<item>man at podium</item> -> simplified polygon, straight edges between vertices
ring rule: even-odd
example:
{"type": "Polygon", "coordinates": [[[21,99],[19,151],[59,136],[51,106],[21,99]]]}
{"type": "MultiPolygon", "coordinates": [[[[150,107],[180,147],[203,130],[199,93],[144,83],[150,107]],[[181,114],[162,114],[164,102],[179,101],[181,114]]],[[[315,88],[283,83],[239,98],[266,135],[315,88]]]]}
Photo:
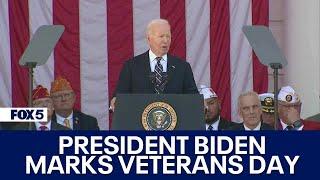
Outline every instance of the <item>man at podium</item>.
{"type": "MultiPolygon", "coordinates": [[[[194,94],[198,93],[191,67],[188,62],[168,54],[171,42],[171,34],[170,25],[168,21],[164,19],[154,19],[148,25],[146,31],[146,39],[150,49],[144,53],[134,57],[125,63],[120,74],[118,83],[115,94],[121,93],[126,94],[130,93],[149,94],[155,93],[162,94],[162,93],[169,94],[194,94]]],[[[114,111],[114,105],[117,97],[113,97],[110,104],[110,109],[114,111]]]]}

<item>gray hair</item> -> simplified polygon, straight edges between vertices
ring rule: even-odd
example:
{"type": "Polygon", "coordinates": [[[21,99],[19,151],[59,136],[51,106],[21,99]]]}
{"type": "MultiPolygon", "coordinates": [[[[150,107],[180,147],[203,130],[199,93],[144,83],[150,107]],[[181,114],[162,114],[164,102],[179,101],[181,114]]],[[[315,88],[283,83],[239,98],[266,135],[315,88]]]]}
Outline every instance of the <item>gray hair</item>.
{"type": "Polygon", "coordinates": [[[240,107],[240,102],[241,98],[245,97],[246,96],[253,96],[257,98],[259,102],[259,106],[261,106],[261,102],[260,101],[259,96],[256,92],[252,91],[246,91],[248,92],[241,93],[238,98],[238,110],[240,107]]]}
{"type": "Polygon", "coordinates": [[[163,19],[154,19],[148,23],[146,30],[146,36],[149,36],[151,33],[152,26],[156,24],[168,24],[170,26],[169,22],[167,21],[169,20],[163,19]]]}

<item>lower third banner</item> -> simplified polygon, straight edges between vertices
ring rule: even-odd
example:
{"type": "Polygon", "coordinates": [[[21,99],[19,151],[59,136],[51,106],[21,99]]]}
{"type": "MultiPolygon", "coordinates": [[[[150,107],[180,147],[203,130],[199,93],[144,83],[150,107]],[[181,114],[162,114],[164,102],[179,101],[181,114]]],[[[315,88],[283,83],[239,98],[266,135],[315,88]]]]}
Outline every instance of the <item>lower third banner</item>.
{"type": "Polygon", "coordinates": [[[123,178],[127,177],[143,179],[156,178],[182,178],[193,179],[197,177],[236,179],[242,178],[247,179],[268,179],[278,177],[282,179],[298,179],[317,176],[320,147],[320,132],[315,131],[301,132],[238,132],[226,131],[213,133],[197,131],[154,132],[132,131],[71,132],[54,132],[0,131],[0,173],[1,179],[15,178],[32,179],[69,179],[73,177],[80,179],[103,179],[112,177],[123,178]]]}

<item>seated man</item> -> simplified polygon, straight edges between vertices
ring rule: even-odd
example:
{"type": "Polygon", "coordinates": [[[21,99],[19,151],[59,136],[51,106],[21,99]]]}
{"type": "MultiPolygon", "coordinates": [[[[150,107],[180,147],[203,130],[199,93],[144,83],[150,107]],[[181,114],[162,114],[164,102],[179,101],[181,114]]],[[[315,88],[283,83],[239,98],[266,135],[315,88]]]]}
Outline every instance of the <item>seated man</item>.
{"type": "Polygon", "coordinates": [[[269,130],[273,130],[273,128],[267,124],[263,123],[261,119],[262,111],[262,109],[258,94],[256,92],[250,91],[240,95],[238,98],[238,112],[240,116],[243,121],[243,123],[238,124],[232,127],[231,130],[243,130],[250,131],[269,130]]]}
{"type": "Polygon", "coordinates": [[[275,123],[274,116],[274,94],[272,93],[262,93],[264,94],[259,94],[260,101],[262,106],[262,121],[267,124],[273,127],[274,127],[275,123]]]}
{"type": "Polygon", "coordinates": [[[59,124],[53,121],[51,121],[54,109],[53,108],[53,104],[47,89],[39,85],[37,88],[32,91],[33,107],[46,107],[47,109],[47,115],[48,121],[46,122],[42,122],[22,123],[18,123],[18,125],[13,129],[16,130],[35,130],[40,131],[59,130],[72,130],[59,124]]]}
{"type": "Polygon", "coordinates": [[[311,121],[303,120],[300,115],[301,111],[301,106],[302,104],[298,94],[297,94],[293,88],[289,86],[284,86],[286,87],[282,87],[280,91],[278,96],[279,104],[278,111],[279,109],[279,116],[280,122],[278,128],[281,130],[299,130],[297,131],[304,130],[320,130],[320,123],[311,121]]]}
{"type": "Polygon", "coordinates": [[[55,80],[55,81],[51,83],[51,98],[52,98],[55,111],[52,120],[71,129],[76,130],[99,130],[97,119],[93,117],[76,110],[73,110],[76,99],[76,95],[72,88],[70,84],[66,79],[59,77],[55,80]]]}
{"type": "Polygon", "coordinates": [[[220,100],[219,100],[217,95],[212,89],[205,86],[201,85],[199,90],[200,94],[202,94],[204,98],[205,115],[206,129],[206,130],[210,131],[215,130],[224,130],[229,129],[232,125],[236,124],[228,120],[225,119],[220,116],[221,108],[220,100]]]}

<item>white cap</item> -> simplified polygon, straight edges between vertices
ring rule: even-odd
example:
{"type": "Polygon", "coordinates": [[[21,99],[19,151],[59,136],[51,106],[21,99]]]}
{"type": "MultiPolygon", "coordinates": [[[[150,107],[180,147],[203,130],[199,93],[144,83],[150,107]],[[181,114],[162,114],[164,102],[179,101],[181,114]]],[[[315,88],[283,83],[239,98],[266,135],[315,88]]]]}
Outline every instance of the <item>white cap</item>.
{"type": "Polygon", "coordinates": [[[268,113],[274,113],[274,94],[272,93],[262,93],[264,94],[259,94],[259,98],[262,106],[262,111],[268,113]]]}
{"type": "Polygon", "coordinates": [[[266,98],[270,98],[274,99],[274,94],[272,93],[263,93],[258,95],[260,96],[259,97],[260,101],[264,101],[266,98]]]}
{"type": "Polygon", "coordinates": [[[283,101],[289,103],[295,103],[300,101],[300,99],[298,95],[293,88],[289,86],[284,86],[286,87],[282,87],[278,95],[278,100],[283,101]]]}
{"type": "Polygon", "coordinates": [[[218,97],[216,93],[212,90],[212,88],[207,87],[204,85],[200,85],[199,92],[199,93],[203,95],[204,99],[214,98],[218,97]]]}

